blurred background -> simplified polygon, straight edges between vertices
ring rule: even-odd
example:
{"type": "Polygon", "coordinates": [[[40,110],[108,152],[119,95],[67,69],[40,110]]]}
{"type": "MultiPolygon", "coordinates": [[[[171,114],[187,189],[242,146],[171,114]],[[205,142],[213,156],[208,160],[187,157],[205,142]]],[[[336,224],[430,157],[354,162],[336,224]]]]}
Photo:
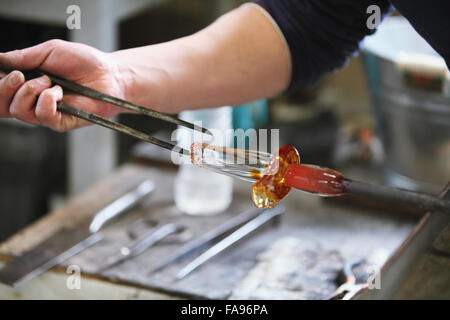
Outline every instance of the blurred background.
{"type": "MultiPolygon", "coordinates": [[[[382,183],[435,192],[449,177],[450,142],[448,101],[444,82],[438,91],[431,92],[422,86],[408,87],[402,82],[404,78],[415,74],[408,71],[385,75],[388,70],[394,69],[395,61],[389,65],[386,56],[379,60],[382,53],[371,52],[351,59],[347,67],[325,77],[316,86],[285,96],[251,103],[233,108],[233,127],[238,128],[280,128],[281,144],[292,144],[299,148],[302,162],[323,165],[335,168],[350,166],[372,172],[370,176],[382,183]],[[418,101],[425,101],[428,109],[417,109],[418,101]],[[382,107],[392,106],[388,115],[382,107]]],[[[91,127],[68,133],[56,133],[44,128],[26,124],[12,119],[0,119],[0,242],[72,196],[81,192],[124,162],[152,157],[133,139],[99,127],[91,127]]],[[[190,34],[203,28],[220,15],[245,2],[237,0],[110,0],[86,1],[46,0],[34,1],[0,0],[0,28],[8,32],[2,32],[0,44],[1,52],[30,46],[54,38],[82,42],[106,51],[110,51],[163,42],[190,34]],[[82,29],[69,31],[66,26],[66,7],[77,3],[82,9],[82,29]]],[[[151,133],[168,135],[174,129],[159,121],[133,115],[121,115],[118,120],[126,124],[151,133]]]]}

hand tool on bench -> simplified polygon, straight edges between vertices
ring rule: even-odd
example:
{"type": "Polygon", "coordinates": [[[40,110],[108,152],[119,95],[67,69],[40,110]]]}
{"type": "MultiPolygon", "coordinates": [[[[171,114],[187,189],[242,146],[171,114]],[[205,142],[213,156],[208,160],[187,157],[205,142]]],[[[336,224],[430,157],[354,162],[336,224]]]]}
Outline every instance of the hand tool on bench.
{"type": "Polygon", "coordinates": [[[235,216],[221,225],[207,232],[198,238],[188,243],[177,251],[174,255],[165,260],[160,263],[149,272],[151,274],[159,271],[174,263],[178,262],[183,259],[195,253],[204,248],[211,243],[218,240],[222,237],[231,232],[240,226],[254,218],[263,212],[265,210],[253,208],[235,216]]]}
{"type": "Polygon", "coordinates": [[[176,280],[181,280],[211,259],[238,242],[251,234],[273,219],[281,215],[285,210],[285,208],[281,206],[275,206],[277,207],[265,210],[257,216],[249,221],[232,233],[207,250],[183,268],[176,276],[176,280]]]}
{"type": "Polygon", "coordinates": [[[132,235],[136,234],[136,230],[138,226],[143,225],[146,230],[137,235],[133,241],[128,245],[122,247],[118,253],[106,259],[106,263],[99,269],[99,273],[117,266],[128,260],[135,258],[151,247],[161,242],[171,236],[172,240],[171,243],[182,243],[188,241],[192,235],[187,228],[178,224],[170,222],[166,223],[158,222],[152,227],[148,227],[147,220],[140,219],[132,225],[129,233],[132,235]]]}
{"type": "Polygon", "coordinates": [[[66,260],[98,242],[103,238],[102,234],[98,231],[109,221],[132,208],[145,197],[155,190],[155,185],[151,180],[146,180],[129,192],[119,198],[95,214],[93,218],[89,219],[80,225],[69,228],[63,228],[30,250],[15,258],[6,264],[0,271],[0,282],[15,287],[22,283],[31,279],[66,260]]]}

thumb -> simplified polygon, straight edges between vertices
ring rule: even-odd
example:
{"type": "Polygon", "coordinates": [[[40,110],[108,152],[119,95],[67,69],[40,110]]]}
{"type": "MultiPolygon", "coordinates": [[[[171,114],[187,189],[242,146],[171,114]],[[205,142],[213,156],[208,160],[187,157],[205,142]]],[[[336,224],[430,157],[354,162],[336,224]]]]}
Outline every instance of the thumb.
{"type": "Polygon", "coordinates": [[[51,40],[32,47],[27,48],[8,52],[4,53],[0,53],[0,70],[6,71],[17,70],[26,70],[38,68],[43,64],[54,48],[60,44],[65,41],[54,39],[56,40],[51,40]]]}

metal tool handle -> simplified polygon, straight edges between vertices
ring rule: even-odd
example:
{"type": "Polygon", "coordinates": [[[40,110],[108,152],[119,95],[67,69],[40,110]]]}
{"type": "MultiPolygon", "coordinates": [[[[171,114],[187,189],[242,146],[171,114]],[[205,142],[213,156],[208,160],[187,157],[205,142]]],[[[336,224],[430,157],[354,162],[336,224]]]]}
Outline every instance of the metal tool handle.
{"type": "Polygon", "coordinates": [[[174,263],[188,256],[194,252],[203,248],[210,243],[221,237],[247,222],[259,215],[263,210],[254,208],[242,213],[234,217],[218,227],[204,234],[197,239],[190,242],[184,246],[171,257],[163,261],[150,271],[150,274],[158,271],[173,263],[174,263]]]}
{"type": "Polygon", "coordinates": [[[100,211],[95,215],[92,221],[89,226],[90,232],[94,233],[100,230],[104,225],[106,223],[119,215],[124,212],[128,210],[135,205],[142,199],[149,194],[154,191],[155,187],[154,181],[146,180],[133,190],[116,200],[100,211]]]}
{"type": "Polygon", "coordinates": [[[222,240],[199,256],[186,266],[177,274],[176,279],[179,280],[183,278],[189,274],[203,264],[226,249],[230,247],[237,242],[241,240],[252,233],[256,230],[261,227],[269,221],[283,213],[285,209],[281,205],[271,209],[266,210],[258,216],[245,224],[241,227],[222,240]]]}
{"type": "Polygon", "coordinates": [[[105,102],[145,115],[163,120],[175,124],[189,128],[212,136],[212,133],[206,129],[187,122],[170,115],[164,114],[133,103],[131,102],[120,99],[93,89],[51,74],[42,72],[38,70],[34,70],[34,74],[37,72],[50,78],[53,84],[57,84],[66,89],[78,94],[93,98],[94,99],[105,102]]]}
{"type": "Polygon", "coordinates": [[[172,223],[162,225],[155,230],[151,229],[135,240],[133,242],[130,246],[126,246],[121,248],[120,253],[109,258],[104,266],[98,269],[98,272],[102,272],[106,270],[116,266],[122,263],[139,255],[152,246],[166,237],[170,235],[179,231],[180,229],[177,225],[172,223]]]}
{"type": "Polygon", "coordinates": [[[115,131],[129,135],[133,137],[156,145],[166,149],[180,154],[180,155],[190,156],[190,151],[180,147],[156,138],[149,135],[145,133],[122,124],[117,122],[112,121],[102,117],[86,111],[78,109],[61,101],[57,103],[57,110],[84,120],[104,127],[115,131]]]}
{"type": "Polygon", "coordinates": [[[134,241],[132,245],[128,248],[130,253],[129,256],[131,258],[137,256],[153,245],[170,235],[175,233],[179,231],[180,229],[176,224],[172,223],[168,223],[159,227],[155,230],[150,230],[145,233],[134,241]]]}

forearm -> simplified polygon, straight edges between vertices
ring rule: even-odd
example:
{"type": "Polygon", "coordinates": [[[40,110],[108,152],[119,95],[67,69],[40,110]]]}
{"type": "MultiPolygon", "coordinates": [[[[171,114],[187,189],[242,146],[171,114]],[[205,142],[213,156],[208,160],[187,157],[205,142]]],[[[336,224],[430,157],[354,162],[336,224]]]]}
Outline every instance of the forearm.
{"type": "Polygon", "coordinates": [[[125,79],[127,90],[127,98],[140,104],[147,105],[149,101],[155,101],[149,107],[168,112],[178,112],[182,110],[227,105],[234,105],[264,97],[273,96],[286,88],[290,79],[290,60],[289,51],[282,37],[267,17],[256,8],[249,6],[243,6],[225,15],[208,27],[193,35],[166,43],[116,52],[114,56],[127,69],[125,79]],[[160,97],[156,102],[152,94],[160,97]]]}

